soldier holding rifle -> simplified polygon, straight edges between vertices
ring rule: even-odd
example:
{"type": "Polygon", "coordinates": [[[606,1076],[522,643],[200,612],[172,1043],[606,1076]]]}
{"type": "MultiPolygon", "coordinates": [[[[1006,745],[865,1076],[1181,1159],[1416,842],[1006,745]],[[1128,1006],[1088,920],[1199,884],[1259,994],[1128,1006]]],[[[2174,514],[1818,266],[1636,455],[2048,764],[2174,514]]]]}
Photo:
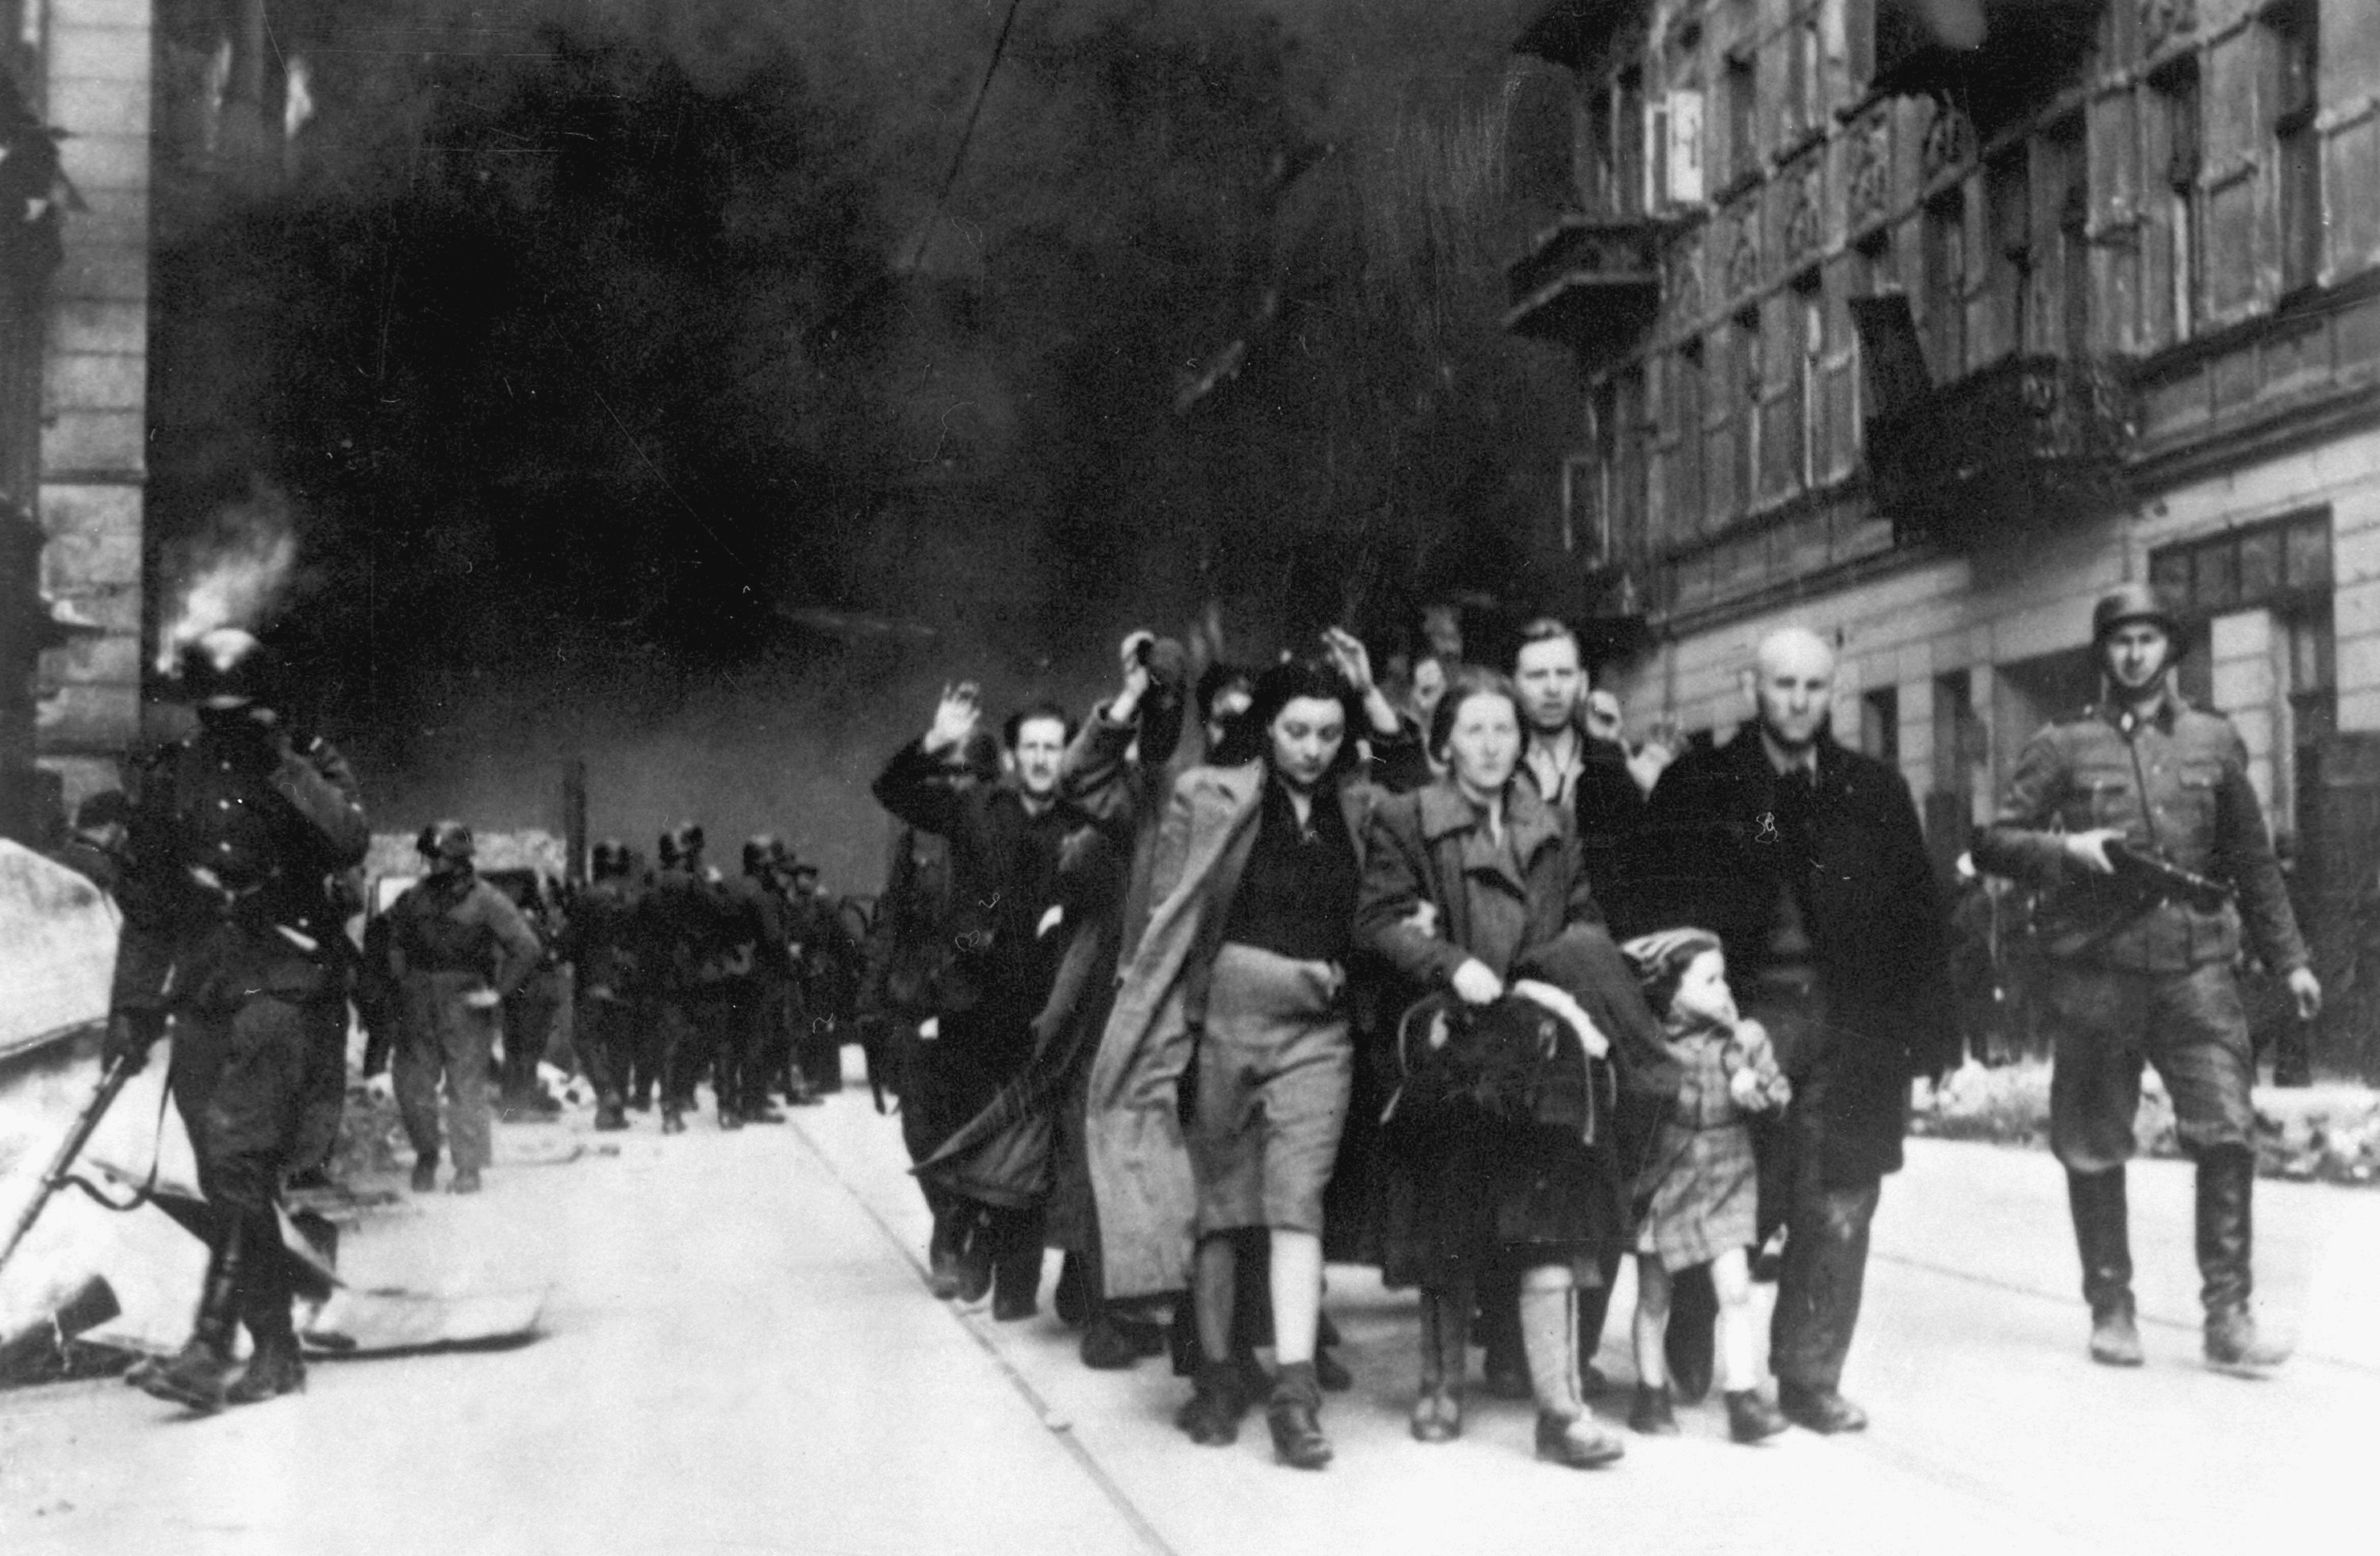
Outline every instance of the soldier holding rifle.
{"type": "Polygon", "coordinates": [[[2131,1293],[2125,1185],[2143,1060],[2155,1064],[2173,1100],[2181,1145],[2196,1164],[2196,1251],[2203,1280],[2204,1357],[2218,1369],[2254,1369],[2277,1364],[2287,1353],[2259,1337],[2251,1309],[2253,1057],[2235,973],[2243,926],[2258,955],[2285,977],[2301,1020],[2316,1015],[2322,996],[2282,882],[2239,733],[2223,715],[2189,706],[2173,683],[2181,641],[2177,617],[2146,585],[2126,584],[2099,601],[2093,619],[2103,699],[2039,731],[2020,755],[1994,821],[1973,848],[1978,866],[2046,889],[2039,929],[2051,966],[2046,1010],[2053,1035],[2052,1147],[2069,1173],[2070,1201],[2093,1319],[2090,1355],[2107,1366],[2137,1366],[2143,1360],[2131,1293]]]}

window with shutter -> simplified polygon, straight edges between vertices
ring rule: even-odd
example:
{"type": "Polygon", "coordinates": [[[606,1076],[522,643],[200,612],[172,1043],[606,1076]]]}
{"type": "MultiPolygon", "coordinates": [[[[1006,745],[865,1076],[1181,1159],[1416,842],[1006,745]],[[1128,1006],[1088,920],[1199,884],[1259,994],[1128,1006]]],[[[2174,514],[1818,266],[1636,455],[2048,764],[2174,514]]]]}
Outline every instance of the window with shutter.
{"type": "Polygon", "coordinates": [[[2271,104],[2281,289],[2286,293],[2316,284],[2323,267],[2323,209],[2319,136],[2317,131],[2318,11],[2310,0],[2292,0],[2266,12],[2272,66],[2271,104]]]}
{"type": "Polygon", "coordinates": [[[1602,553],[1591,559],[1597,565],[1609,564],[1614,557],[1641,555],[1646,533],[1651,432],[1645,374],[1641,367],[1629,369],[1616,381],[1613,406],[1616,458],[1610,486],[1610,522],[1602,553]]]}
{"type": "Polygon", "coordinates": [[[1975,359],[1984,362],[2026,347],[2031,280],[2034,266],[2030,192],[2024,145],[2021,142],[1988,164],[1984,179],[1985,335],[1975,343],[1975,359]]]}
{"type": "Polygon", "coordinates": [[[1752,177],[1758,171],[1760,155],[1756,134],[1757,105],[1754,63],[1749,55],[1736,54],[1728,57],[1723,75],[1728,117],[1728,178],[1730,183],[1752,177]]]}
{"type": "Polygon", "coordinates": [[[2146,253],[2152,296],[2146,316],[2145,344],[2151,350],[2191,337],[2200,321],[2203,238],[2200,201],[2201,149],[2200,74],[2195,55],[2186,55],[2157,74],[2147,86],[2149,110],[2143,116],[2143,160],[2153,184],[2153,226],[2146,253]]]}
{"type": "Polygon", "coordinates": [[[1801,313],[1802,286],[1798,285],[1767,298],[1755,315],[1757,370],[1747,388],[1754,397],[1755,474],[1758,504],[1764,505],[1782,501],[1798,491],[1804,452],[1803,318],[1801,313]]]}
{"type": "Polygon", "coordinates": [[[1921,241],[1923,269],[1921,298],[1931,372],[1937,383],[1948,383],[1963,375],[1966,370],[1965,295],[1966,291],[1964,201],[1963,192],[1955,188],[1929,202],[1924,210],[1921,241]]]}
{"type": "Polygon", "coordinates": [[[2204,272],[2201,291],[2206,322],[2218,325],[2233,322],[2278,296],[2278,270],[2268,213],[2273,182],[2265,165],[2268,117],[2262,104],[2268,91],[2264,80],[2265,40],[2258,29],[2247,27],[2215,40],[2205,54],[2205,90],[2201,98],[2204,146],[2200,176],[2204,229],[2200,250],[2204,272]]]}
{"type": "Polygon", "coordinates": [[[1705,396],[1704,529],[1707,535],[1724,529],[1738,510],[1743,487],[1738,460],[1741,443],[1741,346],[1731,326],[1713,331],[1706,346],[1706,386],[1705,396]]]}
{"type": "Polygon", "coordinates": [[[1666,510],[1657,517],[1656,544],[1670,543],[1688,538],[1701,527],[1704,505],[1702,473],[1705,455],[1706,377],[1703,345],[1698,339],[1685,342],[1669,361],[1670,423],[1674,435],[1674,456],[1665,492],[1666,510]]]}
{"type": "Polygon", "coordinates": [[[2134,97],[2128,91],[2115,91],[2092,100],[2085,113],[2088,169],[2084,181],[2089,213],[2084,260],[2099,308],[2098,344],[2102,348],[2123,355],[2143,350],[2140,313],[2143,289],[2140,152],[2134,97]]]}
{"type": "Polygon", "coordinates": [[[2086,181],[2083,121],[2080,114],[2065,117],[2047,130],[2035,152],[2040,210],[2035,227],[2047,237],[2051,249],[2037,278],[2045,304],[2035,311],[2041,345],[2072,360],[2092,353],[2091,322],[2092,282],[2088,230],[2092,212],[2086,181]]]}
{"type": "Polygon", "coordinates": [[[1640,214],[1646,211],[1645,103],[1641,69],[1629,69],[1619,78],[1613,109],[1612,137],[1615,146],[1612,191],[1614,210],[1623,216],[1640,214]]]}
{"type": "Polygon", "coordinates": [[[1860,456],[1862,407],[1857,334],[1849,312],[1851,298],[1872,295],[1892,285],[1888,240],[1840,255],[1828,267],[1824,350],[1820,365],[1825,387],[1821,434],[1825,447],[1819,472],[1824,480],[1838,480],[1852,474],[1860,456]]]}

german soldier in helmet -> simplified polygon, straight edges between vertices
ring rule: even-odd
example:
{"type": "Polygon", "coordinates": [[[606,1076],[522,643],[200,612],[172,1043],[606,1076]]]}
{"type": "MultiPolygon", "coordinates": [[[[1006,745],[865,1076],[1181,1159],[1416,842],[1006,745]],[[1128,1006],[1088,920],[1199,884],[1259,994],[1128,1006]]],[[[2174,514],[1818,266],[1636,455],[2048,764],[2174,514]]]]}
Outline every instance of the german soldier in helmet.
{"type": "Polygon", "coordinates": [[[637,1046],[638,1015],[638,911],[639,894],[632,880],[630,853],[625,842],[608,838],[595,844],[590,852],[590,881],[574,902],[564,930],[563,957],[576,967],[576,1039],[580,1061],[598,1094],[597,1130],[625,1130],[624,1100],[637,1046]]]}
{"type": "Polygon", "coordinates": [[[361,862],[370,836],[351,770],[328,742],[293,734],[282,716],[276,665],[266,648],[246,630],[218,627],[189,643],[180,657],[180,691],[197,709],[198,732],[163,750],[142,774],[129,823],[120,899],[125,917],[115,973],[107,1048],[111,1061],[139,1066],[171,1018],[176,1036],[170,1086],[195,1152],[200,1189],[218,1213],[193,1333],[177,1356],[136,1377],[147,1392],[203,1411],[300,1389],[305,1377],[294,1333],[275,1205],[298,1140],[312,1045],[330,1028],[318,1009],[345,998],[342,915],[331,897],[333,878],[361,862]],[[232,1377],[234,1327],[245,1323],[255,1344],[248,1368],[232,1377]]]}
{"type": "Polygon", "coordinates": [[[473,833],[465,823],[448,819],[425,827],[416,839],[427,873],[393,904],[387,913],[389,969],[401,993],[401,1033],[394,1067],[395,1087],[406,1130],[417,1154],[410,1186],[421,1194],[435,1189],[440,1141],[438,1087],[443,1075],[452,1101],[448,1117],[455,1171],[449,1189],[457,1195],[477,1192],[490,1157],[488,1082],[504,1000],[537,968],[543,952],[538,939],[510,898],[476,874],[473,833]]]}
{"type": "Polygon", "coordinates": [[[2143,1060],[2155,1065],[2173,1101],[2181,1145],[2196,1164],[2196,1248],[2203,1279],[2204,1357],[2223,1370],[2271,1367],[2287,1353],[2259,1338],[2252,1312],[2252,1050],[2234,971],[2243,929],[2266,964],[2283,972],[2301,1019],[2318,1012],[2321,996],[2279,873],[2240,735],[2223,715],[2188,705],[2174,684],[2182,635],[2177,614],[2147,586],[2131,582],[2101,599],[2092,619],[2103,688],[2100,701],[2038,732],[2019,757],[1995,819],[1973,850],[1979,867],[2031,881],[2046,890],[2040,931],[2052,966],[2046,1009],[2053,1028],[2052,1146],[2069,1173],[2070,1201],[2093,1323],[2089,1353],[2107,1366],[2138,1366],[2143,1358],[2131,1290],[2125,1184],[2143,1060]]]}

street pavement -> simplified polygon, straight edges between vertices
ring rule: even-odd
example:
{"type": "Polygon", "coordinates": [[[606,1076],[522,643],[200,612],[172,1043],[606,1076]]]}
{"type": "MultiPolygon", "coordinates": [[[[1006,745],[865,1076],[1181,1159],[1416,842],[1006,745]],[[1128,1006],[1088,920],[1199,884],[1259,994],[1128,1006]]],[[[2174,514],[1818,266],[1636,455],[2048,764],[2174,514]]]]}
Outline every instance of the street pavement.
{"type": "MultiPolygon", "coordinates": [[[[2089,1364],[2058,1169],[2043,1153],[1921,1141],[1887,1191],[1848,1389],[1876,1417],[1868,1434],[1828,1441],[1797,1429],[1756,1450],[1728,1443],[1716,1404],[1682,1410],[1682,1437],[1629,1441],[1621,1465],[1580,1474],[1534,1461],[1529,1406],[1476,1395],[1460,1441],[1425,1448],[1406,1437],[1414,1304],[1361,1270],[1333,1269],[1329,1297],[1357,1384],[1325,1407],[1339,1460],[1320,1475],[1276,1467],[1259,1416],[1228,1450],[1193,1447],[1168,1422],[1185,1388],[1159,1359],[1123,1375],[1087,1372],[1050,1313],[1003,1325],[928,1296],[919,1262],[927,1225],[891,1121],[858,1088],[776,1127],[661,1138],[647,1115],[626,1135],[582,1137],[598,1153],[553,1165],[555,1137],[587,1124],[504,1128],[487,1195],[418,1199],[348,1237],[342,1265],[350,1281],[471,1291],[551,1283],[538,1337],[511,1349],[315,1364],[304,1396],[192,1419],[110,1381],[0,1392],[0,1552],[31,1553],[528,1552],[1073,1553],[1463,1552],[1550,1542],[1549,1548],[1727,1552],[2238,1552],[2296,1538],[2369,1549],[2380,1380],[2380,1195],[2318,1185],[2261,1185],[2259,1266],[2266,1319],[2301,1340],[2291,1365],[2262,1382],[2213,1375],[2197,1363],[2187,1169],[2167,1162],[2134,1168],[2133,1209],[2149,1366],[2119,1374],[2089,1364]]],[[[1600,1365],[1625,1383],[1625,1277],[1600,1365]]],[[[1625,1392],[1600,1405],[1617,1425],[1625,1392]]]]}

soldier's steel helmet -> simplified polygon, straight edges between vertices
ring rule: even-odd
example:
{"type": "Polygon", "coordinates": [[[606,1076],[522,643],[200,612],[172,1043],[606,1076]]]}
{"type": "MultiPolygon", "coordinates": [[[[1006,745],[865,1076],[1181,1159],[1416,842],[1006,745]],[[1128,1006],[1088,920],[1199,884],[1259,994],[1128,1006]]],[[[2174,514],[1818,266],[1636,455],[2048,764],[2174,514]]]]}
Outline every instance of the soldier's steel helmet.
{"type": "Polygon", "coordinates": [[[2184,639],[2179,616],[2157,590],[2145,582],[2126,582],[2097,601],[2093,616],[2094,644],[2103,644],[2110,633],[2122,625],[2145,621],[2158,626],[2171,640],[2174,652],[2179,653],[2184,639]]]}
{"type": "Polygon", "coordinates": [[[422,829],[416,841],[417,849],[426,859],[469,860],[475,856],[475,840],[469,825],[455,820],[441,820],[422,829]]]}
{"type": "Polygon", "coordinates": [[[624,841],[614,838],[605,838],[594,844],[590,851],[590,870],[595,879],[603,879],[625,875],[629,870],[630,865],[628,846],[624,841]]]}
{"type": "Polygon", "coordinates": [[[280,695],[280,667],[276,656],[250,632],[236,627],[220,627],[205,632],[183,646],[176,670],[184,696],[194,705],[209,710],[230,711],[259,704],[273,706],[280,695]]]}
{"type": "Polygon", "coordinates": [[[765,873],[784,856],[784,845],[781,839],[770,833],[752,835],[743,845],[742,859],[744,873],[756,876],[765,873]]]}

